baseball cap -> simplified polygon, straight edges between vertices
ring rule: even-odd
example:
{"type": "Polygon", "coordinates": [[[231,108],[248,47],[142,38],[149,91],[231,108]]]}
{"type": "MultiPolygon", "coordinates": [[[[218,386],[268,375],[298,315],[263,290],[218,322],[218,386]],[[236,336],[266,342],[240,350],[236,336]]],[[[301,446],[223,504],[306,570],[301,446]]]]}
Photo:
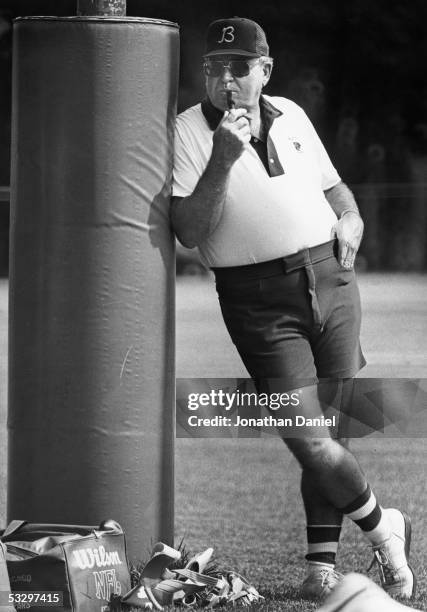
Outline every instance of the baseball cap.
{"type": "Polygon", "coordinates": [[[252,20],[246,18],[236,17],[213,21],[208,27],[206,41],[206,51],[203,57],[212,57],[218,55],[227,54],[240,55],[248,57],[253,57],[268,56],[269,50],[265,33],[259,24],[252,20]]]}

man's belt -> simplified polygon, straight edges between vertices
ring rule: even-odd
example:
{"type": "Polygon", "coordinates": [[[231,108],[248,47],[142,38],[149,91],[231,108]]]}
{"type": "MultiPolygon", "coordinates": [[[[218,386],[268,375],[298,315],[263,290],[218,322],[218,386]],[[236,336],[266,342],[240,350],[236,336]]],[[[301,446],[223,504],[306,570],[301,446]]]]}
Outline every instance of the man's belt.
{"type": "Polygon", "coordinates": [[[258,263],[238,266],[226,267],[212,267],[217,280],[232,281],[236,280],[264,278],[281,274],[287,274],[312,264],[315,264],[333,257],[337,257],[338,247],[338,241],[335,239],[328,242],[310,248],[304,249],[294,254],[285,257],[258,263]]]}

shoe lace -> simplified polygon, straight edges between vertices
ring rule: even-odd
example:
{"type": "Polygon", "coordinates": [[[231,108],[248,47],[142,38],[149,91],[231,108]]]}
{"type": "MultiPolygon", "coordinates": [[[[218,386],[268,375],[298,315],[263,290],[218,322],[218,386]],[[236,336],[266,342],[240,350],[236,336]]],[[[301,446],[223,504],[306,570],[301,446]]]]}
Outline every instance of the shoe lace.
{"type": "Polygon", "coordinates": [[[323,568],[320,570],[321,582],[321,587],[328,586],[329,586],[331,582],[335,582],[340,580],[340,575],[331,568],[323,568]]]}
{"type": "Polygon", "coordinates": [[[385,550],[381,548],[377,548],[379,549],[374,549],[374,556],[370,565],[367,571],[369,572],[371,570],[375,563],[377,563],[379,570],[381,583],[386,584],[391,584],[395,582],[396,578],[396,570],[389,556],[385,550]]]}

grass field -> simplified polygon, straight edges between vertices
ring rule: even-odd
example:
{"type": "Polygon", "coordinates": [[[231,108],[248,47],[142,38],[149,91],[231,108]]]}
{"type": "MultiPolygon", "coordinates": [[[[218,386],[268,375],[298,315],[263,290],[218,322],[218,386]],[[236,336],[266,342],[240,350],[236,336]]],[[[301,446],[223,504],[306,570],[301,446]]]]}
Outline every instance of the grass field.
{"type": "MultiPolygon", "coordinates": [[[[302,578],[304,550],[304,518],[298,490],[299,470],[294,460],[278,439],[198,440],[178,439],[176,445],[176,541],[184,536],[187,547],[194,553],[213,545],[217,561],[241,572],[258,587],[267,600],[256,609],[300,611],[315,609],[314,605],[298,599],[298,586],[302,578]]],[[[366,275],[360,279],[364,316],[362,343],[369,364],[362,376],[426,378],[427,352],[424,347],[427,336],[427,277],[411,275],[366,275]]],[[[383,505],[395,505],[407,509],[412,516],[415,534],[412,550],[412,561],[419,578],[419,593],[414,603],[418,609],[427,610],[427,493],[425,487],[427,468],[427,447],[425,439],[363,439],[353,441],[352,447],[383,505]]],[[[177,377],[237,377],[246,375],[221,320],[211,279],[180,278],[177,284],[177,377]]],[[[337,569],[344,572],[353,570],[365,572],[371,560],[371,551],[355,527],[348,522],[344,530],[337,569]]],[[[0,419],[5,421],[6,331],[6,307],[7,285],[2,281],[0,288],[0,419]]],[[[0,477],[5,482],[5,438],[3,425],[1,443],[2,470],[0,477]]],[[[4,517],[4,485],[0,489],[0,519],[4,517]]]]}

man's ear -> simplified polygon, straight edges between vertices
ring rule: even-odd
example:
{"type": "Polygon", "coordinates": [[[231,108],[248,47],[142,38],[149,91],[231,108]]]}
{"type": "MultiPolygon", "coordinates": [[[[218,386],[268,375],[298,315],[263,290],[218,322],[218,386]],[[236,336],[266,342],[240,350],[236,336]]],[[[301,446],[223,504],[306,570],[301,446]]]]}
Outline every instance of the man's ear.
{"type": "Polygon", "coordinates": [[[263,80],[263,86],[265,86],[268,82],[270,78],[272,70],[273,67],[271,62],[267,61],[266,60],[263,64],[263,71],[264,75],[263,80]]]}

